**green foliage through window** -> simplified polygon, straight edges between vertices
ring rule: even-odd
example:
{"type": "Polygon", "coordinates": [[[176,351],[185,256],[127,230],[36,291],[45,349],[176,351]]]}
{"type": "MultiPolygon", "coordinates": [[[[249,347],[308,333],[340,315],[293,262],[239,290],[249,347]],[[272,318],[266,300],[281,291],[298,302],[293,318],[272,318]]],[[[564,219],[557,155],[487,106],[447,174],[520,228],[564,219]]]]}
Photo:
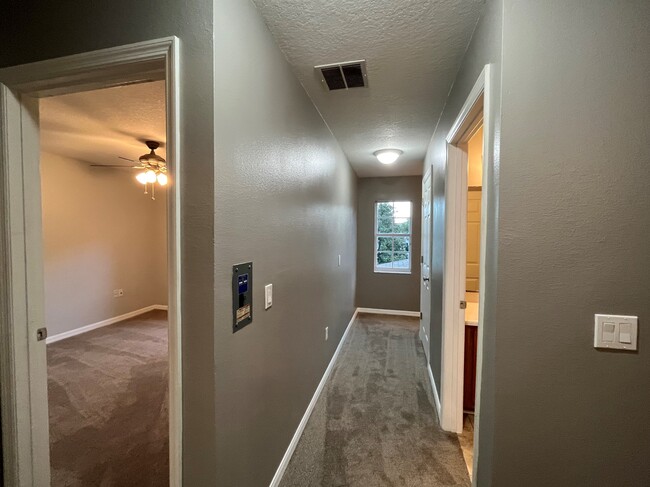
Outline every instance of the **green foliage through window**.
{"type": "Polygon", "coordinates": [[[410,271],[410,262],[411,220],[411,202],[380,202],[376,203],[375,225],[376,229],[375,240],[376,257],[375,262],[375,270],[386,271],[410,271]]]}

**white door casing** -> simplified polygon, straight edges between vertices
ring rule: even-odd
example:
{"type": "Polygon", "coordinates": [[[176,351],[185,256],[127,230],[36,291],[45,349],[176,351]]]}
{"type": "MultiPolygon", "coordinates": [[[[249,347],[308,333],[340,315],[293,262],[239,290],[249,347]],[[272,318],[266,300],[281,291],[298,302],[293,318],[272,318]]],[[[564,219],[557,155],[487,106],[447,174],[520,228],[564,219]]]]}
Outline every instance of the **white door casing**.
{"type": "Polygon", "coordinates": [[[2,415],[3,472],[5,485],[29,487],[50,485],[46,341],[38,338],[37,330],[44,327],[44,317],[40,168],[40,154],[37,98],[113,86],[142,79],[166,79],[167,131],[167,160],[171,183],[168,193],[169,359],[169,412],[170,486],[181,486],[182,393],[181,389],[180,190],[180,153],[179,38],[169,37],[17,66],[0,69],[0,385],[2,393],[2,415]]]}
{"type": "MultiPolygon", "coordinates": [[[[484,276],[484,259],[486,242],[484,221],[488,188],[486,182],[491,159],[490,154],[485,148],[491,129],[491,122],[488,108],[490,100],[490,65],[486,65],[476,81],[446,138],[447,146],[447,158],[445,188],[445,240],[443,282],[443,305],[441,379],[441,425],[446,431],[462,432],[463,414],[462,400],[463,384],[465,313],[460,304],[465,298],[467,250],[467,175],[468,171],[467,144],[468,138],[482,121],[484,134],[482,151],[484,155],[482,176],[479,269],[479,289],[483,290],[484,276]]],[[[482,349],[484,292],[479,292],[479,347],[477,361],[477,392],[480,388],[482,349]]],[[[477,412],[476,423],[480,422],[480,394],[477,394],[477,412]]],[[[479,428],[475,426],[475,436],[479,428]]]]}
{"type": "Polygon", "coordinates": [[[431,198],[431,168],[428,168],[422,180],[422,201],[421,250],[422,254],[421,259],[421,289],[420,306],[421,310],[420,331],[420,338],[423,344],[427,360],[430,360],[430,303],[430,285],[431,245],[431,233],[432,229],[431,214],[432,201],[431,198]]]}

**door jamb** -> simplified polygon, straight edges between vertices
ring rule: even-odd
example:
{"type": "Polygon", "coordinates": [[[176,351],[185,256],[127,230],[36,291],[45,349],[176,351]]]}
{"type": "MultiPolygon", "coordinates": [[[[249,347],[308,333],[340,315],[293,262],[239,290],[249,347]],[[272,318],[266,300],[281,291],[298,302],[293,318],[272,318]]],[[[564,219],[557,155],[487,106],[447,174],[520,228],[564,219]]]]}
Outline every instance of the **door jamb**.
{"type": "MultiPolygon", "coordinates": [[[[430,269],[431,259],[431,228],[428,229],[428,242],[424,242],[424,231],[425,227],[424,223],[424,207],[426,203],[423,198],[421,205],[421,216],[422,222],[421,226],[422,230],[421,248],[420,279],[420,292],[422,297],[422,286],[426,288],[425,296],[430,294],[430,283],[431,273],[430,269]],[[428,258],[428,268],[425,277],[424,266],[424,260],[425,254],[428,258]]],[[[423,324],[425,318],[421,312],[419,336],[425,350],[425,353],[428,363],[430,359],[430,349],[429,337],[425,330],[423,324]]],[[[422,194],[426,183],[429,185],[429,200],[431,199],[431,181],[432,169],[429,164],[422,178],[421,190],[422,194]]],[[[432,205],[431,200],[429,202],[430,207],[429,210],[431,214],[432,205]]],[[[430,316],[425,317],[430,320],[430,316]]],[[[430,219],[429,223],[431,223],[431,215],[430,219]]]]}
{"type": "Polygon", "coordinates": [[[477,467],[480,401],[480,381],[482,366],[482,357],[485,275],[486,225],[487,204],[490,188],[488,184],[488,168],[492,166],[493,160],[488,144],[493,122],[490,116],[490,106],[492,95],[490,89],[490,64],[484,68],[476,81],[446,138],[447,146],[445,225],[445,242],[443,280],[442,376],[441,381],[441,425],[444,430],[461,433],[463,425],[463,392],[464,310],[460,310],[460,301],[464,299],[464,284],[460,278],[465,275],[464,267],[466,248],[466,219],[467,179],[467,153],[462,149],[463,138],[478,115],[482,112],[484,133],[483,144],[484,159],[480,244],[479,309],[476,411],[474,453],[474,472],[477,467]]]}
{"type": "Polygon", "coordinates": [[[33,114],[35,98],[116,86],[129,82],[166,79],[167,150],[168,168],[171,183],[167,198],[169,311],[169,427],[170,485],[176,487],[182,484],[182,408],[180,220],[180,77],[179,38],[172,36],[164,38],[0,69],[0,383],[4,484],[17,486],[50,485],[49,446],[42,439],[42,435],[49,439],[46,381],[34,379],[45,370],[44,351],[35,352],[46,343],[36,339],[36,330],[44,325],[43,310],[43,277],[40,208],[38,123],[33,114]]]}

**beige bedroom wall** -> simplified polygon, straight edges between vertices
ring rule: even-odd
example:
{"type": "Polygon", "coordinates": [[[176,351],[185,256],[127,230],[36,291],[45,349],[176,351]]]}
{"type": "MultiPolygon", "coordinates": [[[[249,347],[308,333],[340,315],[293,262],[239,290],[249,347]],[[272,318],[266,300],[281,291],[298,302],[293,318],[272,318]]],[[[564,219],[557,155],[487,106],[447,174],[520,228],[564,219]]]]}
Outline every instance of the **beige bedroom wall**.
{"type": "Polygon", "coordinates": [[[468,142],[467,146],[468,152],[468,185],[470,189],[468,193],[467,212],[467,235],[466,270],[466,291],[479,292],[480,246],[481,200],[481,190],[479,189],[482,185],[483,147],[483,127],[481,126],[468,142]]]}
{"type": "Polygon", "coordinates": [[[43,220],[43,239],[46,325],[51,336],[114,317],[155,304],[167,305],[166,256],[166,199],[164,191],[157,192],[155,202],[143,193],[142,186],[136,183],[133,173],[128,170],[93,168],[88,163],[42,152],[41,165],[43,220]],[[124,296],[113,298],[113,289],[124,289],[124,296]]]}
{"type": "Polygon", "coordinates": [[[481,126],[468,142],[468,186],[473,187],[477,187],[482,186],[483,142],[483,127],[481,126]]]}

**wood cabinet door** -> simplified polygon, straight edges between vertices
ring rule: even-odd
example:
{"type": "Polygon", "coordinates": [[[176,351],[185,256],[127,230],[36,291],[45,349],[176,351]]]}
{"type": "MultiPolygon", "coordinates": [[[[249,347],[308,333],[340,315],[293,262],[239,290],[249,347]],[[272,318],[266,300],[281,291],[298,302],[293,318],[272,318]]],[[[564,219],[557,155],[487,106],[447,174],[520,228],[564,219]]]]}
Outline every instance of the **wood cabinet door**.
{"type": "Polygon", "coordinates": [[[478,326],[465,325],[465,331],[464,354],[464,370],[463,393],[463,410],[473,412],[475,408],[476,380],[477,360],[478,330],[478,326]]]}

